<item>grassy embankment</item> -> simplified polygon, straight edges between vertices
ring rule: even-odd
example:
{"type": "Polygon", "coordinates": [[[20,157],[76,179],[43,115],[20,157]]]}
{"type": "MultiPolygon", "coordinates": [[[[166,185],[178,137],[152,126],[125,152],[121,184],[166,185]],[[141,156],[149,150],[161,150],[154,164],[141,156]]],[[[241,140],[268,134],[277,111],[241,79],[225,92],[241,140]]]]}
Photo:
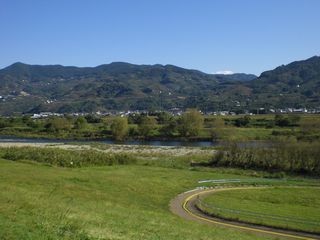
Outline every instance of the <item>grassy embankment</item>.
{"type": "Polygon", "coordinates": [[[320,188],[311,188],[305,187],[301,188],[279,187],[274,188],[224,191],[217,192],[206,197],[197,202],[197,206],[203,211],[212,215],[234,220],[276,227],[313,232],[320,232],[320,188]]]}
{"type": "Polygon", "coordinates": [[[222,174],[217,171],[202,170],[192,171],[185,166],[178,169],[139,165],[130,161],[114,161],[108,154],[102,157],[103,153],[89,153],[102,160],[109,166],[97,166],[79,167],[78,162],[85,163],[80,166],[95,164],[88,156],[89,152],[78,153],[70,150],[26,148],[22,149],[11,148],[11,150],[1,148],[0,167],[0,239],[101,239],[213,239],[248,239],[272,239],[266,237],[218,227],[211,227],[182,219],[170,213],[168,205],[171,199],[180,193],[198,186],[197,181],[202,179],[237,178],[242,176],[231,174],[222,174]],[[70,160],[74,161],[71,168],[70,160]]]}
{"type": "MultiPolygon", "coordinates": [[[[140,159],[134,160],[134,155],[130,156],[90,151],[75,151],[59,149],[35,148],[2,148],[0,152],[0,185],[0,239],[182,239],[212,239],[212,235],[217,239],[267,239],[265,237],[217,227],[211,227],[187,221],[171,214],[168,207],[169,201],[181,192],[200,186],[197,182],[204,179],[247,178],[246,174],[252,175],[252,171],[223,170],[227,173],[221,173],[221,169],[189,168],[190,158],[188,163],[178,157],[171,160],[171,164],[161,162],[164,156],[160,155],[155,159],[149,159],[146,165],[147,159],[140,159]],[[121,156],[121,162],[117,157],[121,156]]],[[[319,181],[299,179],[294,183],[303,185],[316,184],[319,181]]]]}

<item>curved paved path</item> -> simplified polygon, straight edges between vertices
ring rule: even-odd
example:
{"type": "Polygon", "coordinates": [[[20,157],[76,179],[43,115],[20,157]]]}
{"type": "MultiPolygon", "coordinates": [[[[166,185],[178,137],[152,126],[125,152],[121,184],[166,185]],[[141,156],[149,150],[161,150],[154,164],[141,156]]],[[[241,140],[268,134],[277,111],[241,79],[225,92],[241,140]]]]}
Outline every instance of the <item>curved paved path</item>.
{"type": "Polygon", "coordinates": [[[237,188],[203,189],[197,189],[186,192],[179,195],[174,199],[170,203],[170,210],[174,213],[186,219],[191,220],[210,225],[213,225],[231,228],[254,233],[258,234],[267,235],[280,238],[279,237],[287,239],[306,240],[311,240],[320,239],[320,235],[306,233],[302,232],[285,230],[269,227],[260,226],[252,224],[242,223],[234,221],[231,221],[209,216],[205,214],[196,208],[195,205],[197,198],[199,195],[203,196],[214,192],[221,191],[233,190],[237,189],[241,189],[264,188],[262,187],[235,187],[237,188]]]}

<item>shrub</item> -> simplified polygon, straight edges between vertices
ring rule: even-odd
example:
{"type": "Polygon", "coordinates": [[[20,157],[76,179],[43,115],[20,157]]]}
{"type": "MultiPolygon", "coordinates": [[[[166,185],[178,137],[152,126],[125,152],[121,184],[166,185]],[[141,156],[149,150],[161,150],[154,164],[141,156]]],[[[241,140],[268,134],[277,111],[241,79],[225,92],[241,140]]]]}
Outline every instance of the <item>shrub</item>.
{"type": "Polygon", "coordinates": [[[310,143],[283,143],[279,142],[268,147],[261,148],[249,147],[241,147],[235,144],[231,144],[224,149],[215,154],[209,163],[209,166],[215,166],[236,167],[246,169],[257,169],[271,171],[280,171],[305,174],[316,175],[320,176],[320,160],[318,156],[320,156],[320,142],[310,143]]]}
{"type": "Polygon", "coordinates": [[[97,165],[97,166],[108,165],[126,164],[135,163],[135,159],[127,154],[116,153],[107,153],[98,151],[88,150],[68,150],[53,148],[47,148],[25,147],[12,147],[10,148],[0,148],[0,156],[4,159],[15,161],[22,160],[34,161],[48,164],[61,167],[79,167],[97,165]]]}

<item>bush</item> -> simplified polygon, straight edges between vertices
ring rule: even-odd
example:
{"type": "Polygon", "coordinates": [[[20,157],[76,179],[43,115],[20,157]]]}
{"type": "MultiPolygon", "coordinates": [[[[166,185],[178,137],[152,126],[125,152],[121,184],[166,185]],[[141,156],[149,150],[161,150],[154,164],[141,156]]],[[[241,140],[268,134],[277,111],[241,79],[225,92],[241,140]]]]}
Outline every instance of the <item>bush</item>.
{"type": "Polygon", "coordinates": [[[256,169],[270,171],[272,172],[277,171],[277,172],[281,171],[293,173],[307,174],[320,176],[320,142],[310,143],[283,143],[279,142],[271,146],[263,148],[245,147],[241,147],[235,144],[231,144],[224,149],[215,154],[209,164],[209,166],[237,167],[245,169],[256,169]]]}
{"type": "Polygon", "coordinates": [[[0,155],[3,159],[15,161],[23,160],[34,161],[48,164],[61,167],[79,167],[97,165],[97,166],[110,165],[117,165],[135,163],[135,159],[127,154],[123,154],[117,153],[118,154],[100,152],[91,150],[66,150],[54,148],[47,148],[25,147],[13,147],[9,148],[0,148],[0,155]]]}

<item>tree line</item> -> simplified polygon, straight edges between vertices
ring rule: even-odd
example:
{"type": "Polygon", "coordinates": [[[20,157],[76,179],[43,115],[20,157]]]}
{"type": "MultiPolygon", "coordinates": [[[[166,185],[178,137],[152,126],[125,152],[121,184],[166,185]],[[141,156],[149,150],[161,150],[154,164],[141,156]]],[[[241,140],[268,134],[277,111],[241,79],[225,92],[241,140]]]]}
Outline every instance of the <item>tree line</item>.
{"type": "Polygon", "coordinates": [[[162,112],[137,114],[132,114],[122,117],[118,116],[100,117],[92,114],[75,117],[70,115],[60,116],[54,116],[43,119],[33,119],[28,116],[4,118],[0,118],[0,130],[12,131],[14,133],[19,132],[32,133],[41,133],[48,135],[60,137],[67,136],[72,136],[76,137],[85,135],[89,137],[111,137],[116,140],[122,141],[128,138],[139,138],[166,137],[164,138],[179,137],[190,138],[198,136],[204,124],[204,117],[197,109],[190,109],[180,116],[176,117],[166,112],[162,112]]]}
{"type": "Polygon", "coordinates": [[[162,136],[169,137],[177,136],[184,137],[188,138],[198,136],[200,131],[203,127],[204,122],[204,118],[200,112],[195,109],[190,109],[178,118],[174,118],[174,117],[164,112],[159,113],[157,117],[145,115],[132,115],[128,118],[122,117],[118,117],[114,119],[111,125],[111,132],[114,139],[119,140],[123,140],[129,136],[139,136],[145,138],[155,135],[154,131],[157,130],[162,136]],[[129,123],[136,124],[137,127],[129,127],[129,123]],[[162,126],[159,129],[159,124],[162,126]]]}

